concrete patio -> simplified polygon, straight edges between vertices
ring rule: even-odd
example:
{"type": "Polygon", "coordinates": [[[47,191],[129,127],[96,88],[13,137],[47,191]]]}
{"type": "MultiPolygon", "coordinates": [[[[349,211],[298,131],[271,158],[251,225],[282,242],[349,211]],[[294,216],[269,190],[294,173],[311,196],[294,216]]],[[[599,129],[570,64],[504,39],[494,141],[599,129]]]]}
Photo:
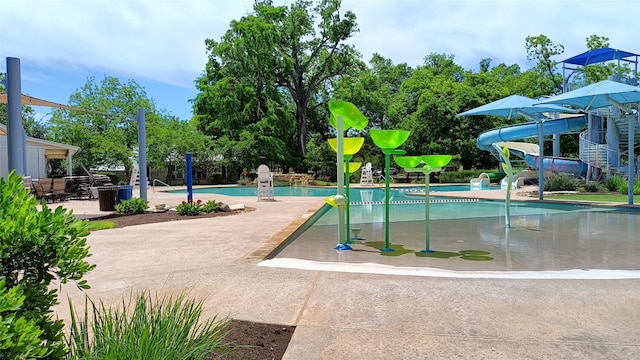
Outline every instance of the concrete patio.
{"type": "MultiPolygon", "coordinates": [[[[606,280],[591,279],[561,280],[427,277],[289,269],[256,266],[277,239],[296,228],[322,205],[322,199],[309,197],[279,198],[274,202],[256,202],[254,197],[235,198],[219,195],[197,195],[197,199],[222,201],[230,204],[243,203],[257,210],[234,216],[153,224],[92,232],[88,240],[93,255],[89,260],[98,267],[86,277],[92,287],[86,294],[107,304],[114,304],[122,297],[139,290],[150,290],[161,295],[184,293],[204,301],[207,316],[230,316],[237,319],[297,326],[284,359],[640,359],[640,279],[606,280]]],[[[59,296],[61,304],[55,309],[59,317],[68,320],[68,295],[75,304],[83,304],[85,294],[68,284],[59,296]]],[[[60,204],[82,217],[99,216],[98,201],[68,201],[60,204]]],[[[176,205],[187,197],[183,194],[154,193],[149,189],[150,206],[160,203],[176,205]]]]}

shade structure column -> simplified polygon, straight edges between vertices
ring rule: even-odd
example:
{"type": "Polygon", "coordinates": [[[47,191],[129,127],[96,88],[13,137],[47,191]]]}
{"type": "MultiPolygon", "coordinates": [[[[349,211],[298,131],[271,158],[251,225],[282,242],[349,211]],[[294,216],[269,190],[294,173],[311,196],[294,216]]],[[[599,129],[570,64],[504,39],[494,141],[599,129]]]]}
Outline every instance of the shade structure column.
{"type": "Polygon", "coordinates": [[[25,175],[26,171],[26,165],[24,161],[26,154],[26,146],[23,139],[24,135],[24,131],[22,123],[22,115],[21,108],[22,104],[21,93],[21,81],[20,58],[6,57],[7,69],[6,83],[7,89],[7,139],[8,167],[9,171],[15,170],[18,175],[25,175]]]}
{"type": "MultiPolygon", "coordinates": [[[[544,170],[543,166],[544,162],[544,140],[543,125],[543,121],[538,121],[537,124],[538,133],[539,153],[539,169],[538,167],[539,172],[538,176],[539,190],[539,200],[543,200],[544,182],[544,170]]],[[[508,185],[511,186],[511,184],[508,185]]]]}

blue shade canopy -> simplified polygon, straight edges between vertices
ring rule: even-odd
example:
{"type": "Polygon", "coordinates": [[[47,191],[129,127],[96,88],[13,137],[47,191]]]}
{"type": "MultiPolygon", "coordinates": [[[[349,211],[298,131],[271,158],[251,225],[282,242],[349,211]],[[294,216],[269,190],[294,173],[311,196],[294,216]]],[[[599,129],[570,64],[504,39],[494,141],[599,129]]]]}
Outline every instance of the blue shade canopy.
{"type": "Polygon", "coordinates": [[[539,101],[539,104],[547,106],[551,104],[566,105],[574,106],[586,111],[590,109],[600,108],[615,105],[607,99],[610,99],[621,104],[640,103],[640,87],[625,84],[609,80],[605,80],[572,91],[539,101]]]}
{"type": "Polygon", "coordinates": [[[492,102],[456,115],[456,117],[464,116],[483,115],[491,115],[509,118],[527,115],[531,117],[536,117],[540,118],[542,113],[547,112],[576,112],[576,111],[559,106],[553,105],[537,105],[538,101],[530,98],[518,95],[514,95],[492,102]]]}
{"type": "Polygon", "coordinates": [[[628,52],[610,48],[602,48],[588,51],[565,60],[562,62],[576,65],[585,66],[591,64],[609,61],[611,60],[622,59],[635,56],[640,56],[640,55],[628,52]]]}

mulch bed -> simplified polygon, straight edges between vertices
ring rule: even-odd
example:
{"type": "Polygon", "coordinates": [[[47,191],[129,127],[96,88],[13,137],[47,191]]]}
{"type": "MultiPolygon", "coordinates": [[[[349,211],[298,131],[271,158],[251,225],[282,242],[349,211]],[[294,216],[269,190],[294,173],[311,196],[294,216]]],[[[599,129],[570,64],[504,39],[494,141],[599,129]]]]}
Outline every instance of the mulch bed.
{"type": "Polygon", "coordinates": [[[255,208],[247,207],[243,210],[236,210],[225,212],[202,213],[196,216],[185,216],[179,215],[174,211],[155,212],[149,211],[142,214],[124,214],[115,212],[107,215],[89,219],[90,221],[99,220],[108,220],[114,222],[118,228],[129,226],[146,224],[164,222],[190,220],[214,217],[237,215],[246,212],[255,211],[255,208]]]}
{"type": "MultiPolygon", "coordinates": [[[[269,359],[278,360],[282,359],[296,326],[252,322],[232,319],[230,323],[230,333],[225,340],[242,346],[232,355],[219,356],[214,354],[208,355],[207,360],[219,359],[226,360],[230,359],[259,360],[269,359]]],[[[89,219],[90,221],[99,220],[108,220],[114,222],[118,228],[129,226],[163,222],[172,221],[182,221],[205,218],[238,215],[250,211],[255,211],[255,208],[247,207],[243,210],[237,210],[226,212],[202,213],[196,216],[182,216],[173,211],[157,212],[147,212],[143,214],[130,214],[112,213],[101,217],[89,219]]]]}

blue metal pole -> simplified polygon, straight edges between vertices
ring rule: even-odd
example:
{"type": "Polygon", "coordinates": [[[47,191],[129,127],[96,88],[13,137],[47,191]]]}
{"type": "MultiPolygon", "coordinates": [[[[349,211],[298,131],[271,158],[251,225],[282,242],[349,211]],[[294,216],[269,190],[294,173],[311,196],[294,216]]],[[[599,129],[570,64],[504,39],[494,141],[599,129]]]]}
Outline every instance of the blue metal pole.
{"type": "Polygon", "coordinates": [[[9,171],[15,170],[18,175],[25,175],[25,166],[24,159],[25,145],[23,139],[23,128],[21,114],[21,83],[20,62],[20,58],[7,57],[7,75],[6,79],[7,91],[7,137],[8,165],[9,171]]]}
{"type": "Polygon", "coordinates": [[[187,152],[186,157],[186,181],[188,196],[188,202],[192,202],[193,198],[192,179],[192,154],[187,152]]]}
{"type": "Polygon", "coordinates": [[[634,162],[635,164],[634,141],[634,120],[635,120],[633,115],[628,115],[628,130],[629,134],[628,157],[628,205],[634,205],[634,185],[635,169],[634,162]]]}
{"type": "Polygon", "coordinates": [[[146,132],[145,109],[138,109],[137,115],[138,135],[139,159],[140,194],[140,198],[147,200],[147,182],[148,176],[147,171],[146,148],[146,132]]]}

